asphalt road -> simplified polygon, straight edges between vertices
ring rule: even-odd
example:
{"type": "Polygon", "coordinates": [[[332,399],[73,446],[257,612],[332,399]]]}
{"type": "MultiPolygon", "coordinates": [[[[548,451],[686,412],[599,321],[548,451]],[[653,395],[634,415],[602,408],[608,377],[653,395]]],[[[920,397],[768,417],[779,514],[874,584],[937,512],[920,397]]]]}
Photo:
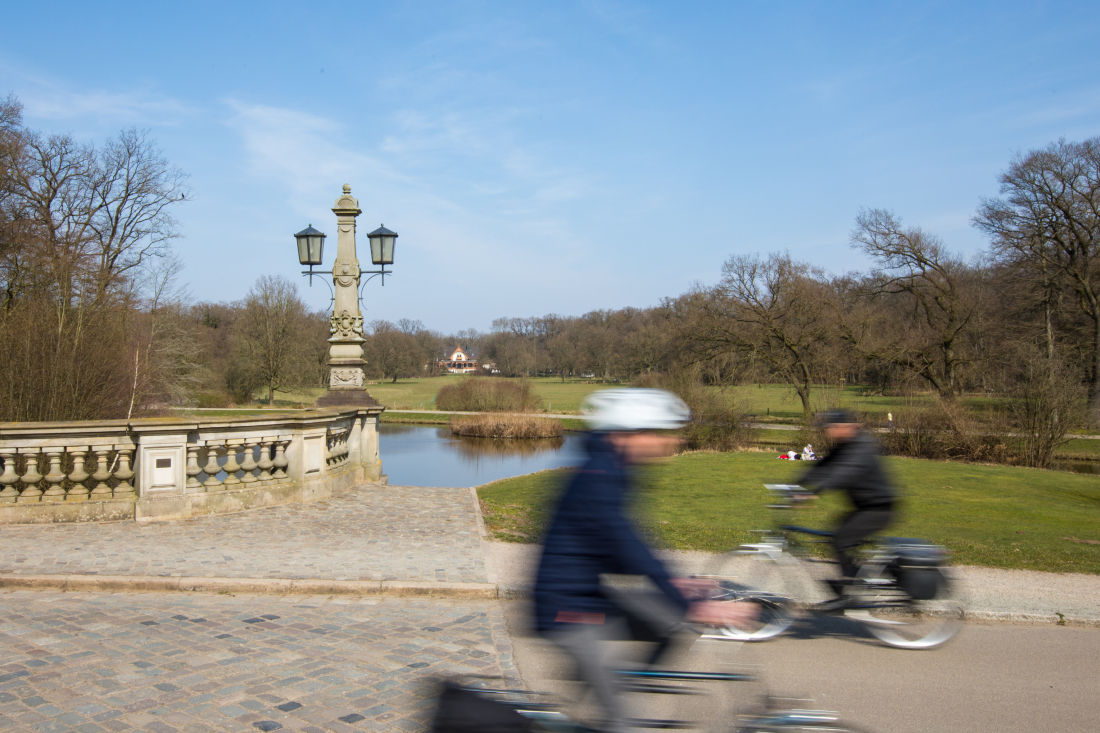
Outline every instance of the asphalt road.
{"type": "MultiPolygon", "coordinates": [[[[876,733],[904,733],[958,731],[999,733],[1047,731],[1088,731],[1100,729],[1100,629],[1042,624],[970,623],[949,644],[932,651],[916,652],[887,648],[850,621],[836,618],[817,618],[799,624],[783,638],[760,644],[696,641],[685,664],[704,671],[750,671],[762,680],[758,683],[735,683],[722,694],[738,708],[745,709],[763,694],[803,699],[791,706],[839,711],[844,721],[876,733]]],[[[504,602],[517,666],[529,689],[550,690],[568,699],[576,695],[576,687],[561,680],[562,662],[528,631],[525,601],[504,602]]],[[[677,717],[685,698],[662,696],[662,709],[641,712],[640,717],[677,717]]]]}

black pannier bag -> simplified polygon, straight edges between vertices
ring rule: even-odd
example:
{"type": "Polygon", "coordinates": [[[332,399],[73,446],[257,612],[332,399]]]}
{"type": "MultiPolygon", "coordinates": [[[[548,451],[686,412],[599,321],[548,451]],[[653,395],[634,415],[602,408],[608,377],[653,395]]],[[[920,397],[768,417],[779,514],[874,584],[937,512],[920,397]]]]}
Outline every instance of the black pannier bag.
{"type": "Polygon", "coordinates": [[[942,549],[935,545],[923,543],[896,546],[897,558],[895,562],[895,572],[900,587],[914,600],[925,601],[935,599],[947,581],[941,569],[946,557],[942,549]]]}
{"type": "Polygon", "coordinates": [[[438,700],[438,706],[431,729],[432,733],[531,733],[533,723],[514,709],[500,702],[488,699],[450,682],[445,682],[438,700]]]}

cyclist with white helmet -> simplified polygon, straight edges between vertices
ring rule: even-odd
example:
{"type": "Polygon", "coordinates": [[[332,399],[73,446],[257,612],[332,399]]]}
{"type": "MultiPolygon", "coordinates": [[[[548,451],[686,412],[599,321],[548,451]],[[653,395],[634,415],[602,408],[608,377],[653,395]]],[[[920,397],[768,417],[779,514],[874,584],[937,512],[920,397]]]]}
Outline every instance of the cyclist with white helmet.
{"type": "Polygon", "coordinates": [[[755,605],[702,600],[691,601],[685,596],[705,591],[709,581],[672,578],[663,564],[641,540],[625,513],[633,484],[629,468],[650,459],[671,455],[680,441],[673,431],[687,423],[691,411],[678,397],[666,391],[651,389],[611,389],[593,393],[581,408],[592,430],[586,445],[588,457],[565,489],[548,529],[534,589],[536,629],[564,650],[574,660],[580,678],[590,686],[605,714],[604,730],[618,732],[627,728],[618,700],[620,688],[607,655],[607,642],[617,633],[612,627],[625,622],[634,639],[657,642],[650,664],[667,648],[677,627],[684,621],[733,626],[755,615],[755,605]],[[629,574],[647,576],[661,592],[643,597],[614,590],[600,583],[600,574],[629,574]]]}

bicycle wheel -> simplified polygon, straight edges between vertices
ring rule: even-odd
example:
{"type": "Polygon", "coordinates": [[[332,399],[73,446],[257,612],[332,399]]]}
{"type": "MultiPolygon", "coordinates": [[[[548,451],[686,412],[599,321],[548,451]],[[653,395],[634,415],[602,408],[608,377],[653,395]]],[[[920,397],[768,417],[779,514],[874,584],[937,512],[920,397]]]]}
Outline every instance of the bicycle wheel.
{"type": "Polygon", "coordinates": [[[862,566],[858,577],[861,582],[852,587],[856,607],[845,612],[845,616],[862,623],[878,639],[893,647],[909,649],[928,649],[938,646],[953,637],[961,627],[964,615],[963,603],[948,568],[936,568],[942,575],[935,596],[930,600],[913,600],[900,587],[884,563],[871,562],[862,566]]]}
{"type": "Polygon", "coordinates": [[[760,641],[770,639],[782,633],[792,625],[797,615],[789,569],[768,553],[751,551],[733,551],[720,557],[711,578],[717,581],[721,590],[715,600],[732,601],[749,601],[757,604],[760,610],[755,621],[742,628],[729,626],[717,627],[717,633],[730,639],[744,641],[760,641]]]}

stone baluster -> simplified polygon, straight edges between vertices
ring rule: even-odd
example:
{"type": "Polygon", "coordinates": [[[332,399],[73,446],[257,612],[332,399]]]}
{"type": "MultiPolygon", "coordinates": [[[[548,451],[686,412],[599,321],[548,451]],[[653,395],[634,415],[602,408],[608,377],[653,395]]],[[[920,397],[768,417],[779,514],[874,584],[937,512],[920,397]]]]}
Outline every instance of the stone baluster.
{"type": "Polygon", "coordinates": [[[215,491],[223,488],[222,483],[216,476],[221,470],[217,462],[219,445],[219,441],[206,441],[206,447],[207,461],[203,469],[208,477],[202,484],[208,492],[215,491]]]}
{"type": "Polygon", "coordinates": [[[257,476],[253,473],[259,465],[254,459],[254,453],[258,443],[258,439],[246,439],[244,446],[244,460],[241,465],[243,473],[241,479],[242,483],[249,484],[258,481],[257,476]]]}
{"type": "Polygon", "coordinates": [[[94,500],[101,500],[110,499],[112,495],[112,491],[107,482],[111,475],[107,461],[107,457],[111,450],[111,447],[95,447],[93,450],[95,454],[97,462],[97,470],[92,474],[92,478],[97,481],[97,485],[90,491],[90,498],[94,500]]]}
{"type": "Polygon", "coordinates": [[[65,491],[61,484],[66,476],[61,470],[61,460],[64,453],[64,447],[47,448],[46,453],[49,463],[49,470],[44,479],[50,484],[42,495],[41,502],[59,502],[64,501],[65,491]]]}
{"type": "Polygon", "coordinates": [[[272,463],[275,468],[272,478],[276,481],[282,481],[287,479],[288,477],[285,469],[289,466],[289,461],[285,454],[285,449],[289,444],[289,440],[279,439],[275,441],[275,447],[276,453],[272,463]]]}
{"type": "Polygon", "coordinates": [[[270,439],[266,438],[260,440],[260,458],[257,464],[260,472],[258,476],[258,480],[262,485],[270,483],[273,479],[271,471],[274,465],[271,458],[270,447],[273,441],[270,439]]]}
{"type": "Polygon", "coordinates": [[[131,456],[133,449],[128,446],[116,446],[119,466],[114,475],[119,481],[113,492],[114,498],[133,498],[136,494],[134,488],[130,481],[134,476],[134,472],[130,467],[131,456]]]}
{"type": "Polygon", "coordinates": [[[186,493],[201,493],[205,491],[204,487],[196,478],[202,471],[198,463],[198,456],[199,446],[189,444],[186,449],[187,455],[186,469],[185,472],[187,476],[186,485],[186,493]]]}
{"type": "Polygon", "coordinates": [[[237,461],[237,454],[241,447],[242,440],[238,439],[226,440],[227,460],[223,467],[227,475],[222,484],[227,488],[236,486],[242,483],[240,479],[236,476],[237,471],[241,470],[241,466],[237,461]]]}
{"type": "Polygon", "coordinates": [[[89,489],[83,484],[89,477],[84,465],[88,451],[88,446],[71,446],[66,449],[71,455],[73,460],[73,468],[68,477],[72,484],[66,495],[66,501],[83,501],[89,498],[89,489]]]}
{"type": "Polygon", "coordinates": [[[17,503],[39,503],[42,492],[36,485],[44,478],[38,471],[38,462],[39,450],[35,448],[20,448],[18,453],[26,455],[27,468],[21,479],[24,484],[24,488],[17,499],[17,503]]]}
{"type": "Polygon", "coordinates": [[[19,495],[19,491],[15,488],[15,484],[20,480],[15,468],[17,452],[15,449],[0,449],[0,457],[3,461],[3,472],[0,476],[0,484],[3,488],[0,492],[0,503],[15,503],[19,495]]]}

